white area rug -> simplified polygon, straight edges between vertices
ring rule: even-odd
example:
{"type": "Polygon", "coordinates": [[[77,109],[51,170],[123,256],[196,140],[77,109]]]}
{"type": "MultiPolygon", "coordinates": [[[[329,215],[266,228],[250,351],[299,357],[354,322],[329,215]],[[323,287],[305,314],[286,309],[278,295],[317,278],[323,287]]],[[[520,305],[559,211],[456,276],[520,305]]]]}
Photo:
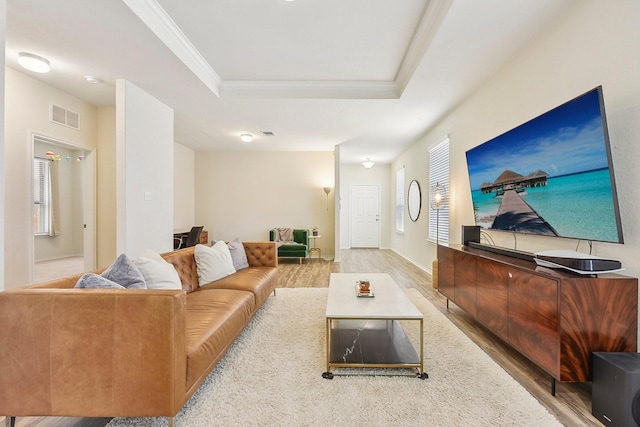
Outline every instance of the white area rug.
{"type": "MultiPolygon", "coordinates": [[[[425,370],[430,376],[425,380],[409,377],[373,376],[337,376],[330,381],[320,376],[325,369],[325,322],[326,288],[277,289],[277,296],[271,297],[220,363],[176,417],[178,426],[372,426],[555,426],[561,425],[544,407],[457,328],[415,289],[407,290],[407,294],[425,316],[425,370]]],[[[108,426],[167,426],[167,420],[163,418],[115,418],[108,426]]]]}

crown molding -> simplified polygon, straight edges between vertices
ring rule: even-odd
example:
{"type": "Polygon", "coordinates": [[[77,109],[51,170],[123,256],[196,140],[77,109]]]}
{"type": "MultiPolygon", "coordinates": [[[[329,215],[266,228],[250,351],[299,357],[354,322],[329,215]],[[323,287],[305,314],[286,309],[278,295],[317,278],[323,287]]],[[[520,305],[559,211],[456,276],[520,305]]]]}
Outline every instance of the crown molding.
{"type": "Polygon", "coordinates": [[[438,30],[448,12],[453,0],[430,0],[427,5],[424,13],[417,27],[413,37],[408,47],[395,79],[400,94],[402,94],[426,53],[438,30]]]}
{"type": "Polygon", "coordinates": [[[158,4],[156,0],[122,0],[154,34],[214,93],[219,97],[219,90],[222,80],[220,77],[194,46],[163,8],[158,4]]]}
{"type": "Polygon", "coordinates": [[[223,81],[220,90],[220,97],[244,97],[267,98],[298,98],[321,99],[397,99],[399,95],[396,83],[392,81],[223,81]]]}
{"type": "Polygon", "coordinates": [[[427,5],[393,81],[223,81],[215,71],[156,0],[122,0],[154,34],[218,97],[298,98],[325,99],[398,99],[401,95],[418,67],[451,5],[454,0],[429,0],[427,5]]]}

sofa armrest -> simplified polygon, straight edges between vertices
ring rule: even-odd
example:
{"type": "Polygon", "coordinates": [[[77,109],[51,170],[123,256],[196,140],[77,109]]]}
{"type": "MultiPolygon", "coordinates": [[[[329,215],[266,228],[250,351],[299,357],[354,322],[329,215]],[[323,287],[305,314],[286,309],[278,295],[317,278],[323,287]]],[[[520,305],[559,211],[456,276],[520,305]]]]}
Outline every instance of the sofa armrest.
{"type": "Polygon", "coordinates": [[[186,292],[179,290],[32,289],[23,288],[0,293],[0,410],[0,414],[15,416],[41,415],[98,417],[111,416],[174,416],[184,403],[186,368],[186,292]]]}
{"type": "Polygon", "coordinates": [[[263,266],[272,267],[278,267],[278,262],[277,247],[275,242],[243,242],[243,244],[249,265],[255,267],[263,266]]]}

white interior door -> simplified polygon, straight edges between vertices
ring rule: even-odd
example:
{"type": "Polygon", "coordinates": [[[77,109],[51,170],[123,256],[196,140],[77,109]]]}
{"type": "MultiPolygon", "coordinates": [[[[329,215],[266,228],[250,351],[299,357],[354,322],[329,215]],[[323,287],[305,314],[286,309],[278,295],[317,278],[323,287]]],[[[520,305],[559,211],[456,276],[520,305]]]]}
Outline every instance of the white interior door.
{"type": "Polygon", "coordinates": [[[353,248],[379,248],[380,244],[380,188],[376,185],[354,185],[350,187],[350,230],[351,239],[350,246],[353,248]]]}

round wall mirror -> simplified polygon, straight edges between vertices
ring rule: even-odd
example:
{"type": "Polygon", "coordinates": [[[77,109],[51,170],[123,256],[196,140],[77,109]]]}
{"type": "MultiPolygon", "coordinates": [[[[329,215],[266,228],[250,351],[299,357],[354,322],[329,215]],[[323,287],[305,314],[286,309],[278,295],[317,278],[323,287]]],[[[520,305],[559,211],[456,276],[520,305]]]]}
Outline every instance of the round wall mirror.
{"type": "Polygon", "coordinates": [[[410,219],[415,222],[418,218],[421,210],[421,192],[419,184],[417,180],[412,180],[409,186],[408,193],[408,211],[410,219]]]}

